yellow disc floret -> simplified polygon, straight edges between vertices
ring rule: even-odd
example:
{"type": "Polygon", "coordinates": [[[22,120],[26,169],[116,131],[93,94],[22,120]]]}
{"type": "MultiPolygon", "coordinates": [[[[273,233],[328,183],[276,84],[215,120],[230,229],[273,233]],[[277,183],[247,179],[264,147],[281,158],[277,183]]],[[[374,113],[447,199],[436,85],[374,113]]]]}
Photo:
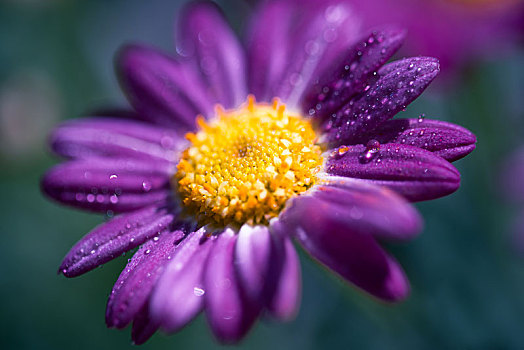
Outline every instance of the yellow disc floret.
{"type": "Polygon", "coordinates": [[[228,225],[239,226],[245,223],[252,224],[266,224],[282,210],[287,200],[305,191],[314,184],[316,175],[322,163],[320,146],[315,144],[316,136],[309,122],[299,116],[287,112],[284,105],[275,100],[273,105],[255,103],[254,98],[250,96],[247,103],[237,109],[226,111],[217,106],[217,118],[207,123],[201,116],[197,120],[200,130],[196,133],[185,134],[192,145],[183,152],[173,179],[173,183],[177,190],[187,213],[194,216],[201,225],[210,224],[223,227],[228,225]]]}

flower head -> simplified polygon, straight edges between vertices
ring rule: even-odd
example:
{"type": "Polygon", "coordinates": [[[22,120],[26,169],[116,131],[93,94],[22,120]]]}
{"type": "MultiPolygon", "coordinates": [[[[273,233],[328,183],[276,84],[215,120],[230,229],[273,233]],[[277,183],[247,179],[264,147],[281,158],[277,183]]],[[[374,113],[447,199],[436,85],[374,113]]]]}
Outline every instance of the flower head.
{"type": "Polygon", "coordinates": [[[69,160],[51,169],[42,179],[43,192],[60,202],[93,211],[117,215],[82,238],[66,256],[58,271],[69,277],[78,276],[134,248],[139,247],[114,286],[107,305],[107,326],[122,328],[133,322],[132,338],[138,343],[144,342],[159,328],[167,332],[176,332],[204,310],[214,335],[224,343],[241,340],[262,312],[282,320],[294,316],[300,299],[300,266],[291,239],[296,239],[315,259],[371,295],[387,301],[400,301],[409,294],[409,284],[399,264],[381,248],[379,241],[409,239],[421,231],[421,218],[408,201],[435,199],[457,190],[461,176],[449,162],[469,154],[475,147],[475,136],[465,129],[449,123],[423,119],[390,119],[423,92],[439,71],[438,61],[427,57],[409,58],[385,64],[402,43],[404,32],[393,29],[376,30],[363,37],[353,25],[355,19],[345,5],[334,2],[308,4],[299,11],[293,0],[263,3],[252,20],[247,41],[247,56],[217,7],[209,2],[190,3],[181,16],[176,58],[143,46],[128,46],[119,52],[117,67],[121,83],[135,111],[126,113],[124,118],[114,115],[73,120],[60,125],[51,136],[52,150],[69,160]]]}

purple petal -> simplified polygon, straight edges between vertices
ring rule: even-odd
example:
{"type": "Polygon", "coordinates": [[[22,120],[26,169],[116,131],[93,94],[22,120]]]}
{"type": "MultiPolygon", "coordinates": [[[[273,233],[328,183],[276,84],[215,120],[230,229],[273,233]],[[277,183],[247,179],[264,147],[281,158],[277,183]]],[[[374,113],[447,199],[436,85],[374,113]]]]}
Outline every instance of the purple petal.
{"type": "Polygon", "coordinates": [[[65,157],[76,158],[105,157],[114,158],[131,158],[151,160],[166,163],[166,167],[176,160],[175,156],[185,143],[175,132],[161,128],[156,127],[146,123],[114,118],[84,118],[70,121],[62,124],[54,130],[51,136],[51,144],[54,152],[65,157]]]}
{"type": "Polygon", "coordinates": [[[301,196],[294,200],[287,210],[284,219],[285,223],[290,229],[294,229],[297,239],[310,254],[320,262],[335,271],[342,277],[376,297],[388,301],[398,301],[406,298],[409,293],[409,284],[401,268],[396,261],[385,253],[375,240],[371,233],[373,229],[367,225],[360,225],[360,220],[348,220],[348,210],[321,199],[310,196],[301,196]]]}
{"type": "Polygon", "coordinates": [[[281,320],[289,320],[295,317],[300,304],[301,290],[301,271],[297,253],[290,239],[284,237],[283,241],[284,245],[284,254],[283,261],[279,275],[276,284],[276,291],[267,306],[272,315],[281,320]]]}
{"type": "Polygon", "coordinates": [[[343,146],[332,151],[330,156],[326,163],[326,172],[333,175],[361,179],[376,185],[388,187],[411,201],[418,201],[438,198],[449,194],[457,190],[460,185],[460,174],[449,162],[430,152],[419,148],[400,144],[386,144],[374,149],[363,145],[343,146]]]}
{"type": "Polygon", "coordinates": [[[189,234],[177,247],[176,253],[173,257],[160,278],[156,286],[151,299],[150,306],[152,317],[159,323],[163,330],[170,333],[178,331],[193,319],[202,310],[205,291],[202,280],[206,260],[212,245],[212,239],[205,239],[207,234],[205,230],[201,230],[189,234]]]}
{"type": "Polygon", "coordinates": [[[267,284],[276,281],[272,281],[269,275],[272,261],[277,260],[275,256],[275,249],[270,232],[266,226],[255,226],[243,225],[240,229],[236,243],[235,252],[235,264],[240,284],[247,297],[254,303],[264,303],[263,299],[268,288],[267,284]]]}
{"type": "Polygon", "coordinates": [[[378,129],[367,136],[363,135],[359,140],[360,143],[365,143],[371,139],[375,139],[382,143],[393,143],[404,144],[428,150],[450,162],[464,157],[475,149],[476,138],[474,134],[468,130],[460,126],[443,121],[420,118],[418,119],[395,119],[387,121],[381,125],[378,129]]]}
{"type": "Polygon", "coordinates": [[[359,227],[360,231],[371,233],[375,238],[391,240],[404,240],[411,239],[422,231],[422,219],[415,208],[403,198],[387,188],[371,185],[355,179],[327,176],[322,178],[320,183],[315,186],[311,194],[315,199],[330,203],[333,207],[333,215],[338,216],[350,227],[359,227]]]}
{"type": "Polygon", "coordinates": [[[152,290],[158,278],[171,257],[175,252],[176,242],[181,239],[185,234],[181,231],[165,232],[142,245],[129,262],[120,275],[114,286],[109,298],[106,311],[106,323],[108,327],[123,328],[127,326],[135,317],[142,308],[147,304],[152,290]]]}
{"type": "Polygon", "coordinates": [[[291,52],[288,33],[292,31],[292,22],[295,12],[293,7],[287,1],[267,1],[262,3],[256,11],[252,20],[247,41],[248,48],[249,76],[249,91],[256,96],[256,99],[260,101],[267,101],[276,96],[275,88],[278,88],[283,75],[288,64],[291,52]]]}
{"type": "Polygon", "coordinates": [[[242,293],[235,271],[234,260],[234,252],[237,238],[233,232],[229,228],[217,238],[210,254],[206,266],[204,276],[206,316],[213,332],[218,339],[223,342],[230,343],[238,341],[246,334],[253,324],[260,310],[259,306],[248,304],[242,293]]]}
{"type": "Polygon", "coordinates": [[[146,303],[142,309],[138,312],[133,321],[131,336],[134,344],[139,345],[143,344],[156,332],[158,328],[158,323],[152,320],[150,316],[148,304],[146,303]]]}
{"type": "Polygon", "coordinates": [[[166,230],[173,220],[174,216],[168,210],[151,207],[129,213],[120,215],[105,223],[98,226],[79,241],[68,253],[60,266],[59,271],[67,277],[75,277],[93,269],[136,247],[155,236],[160,232],[166,230]]]}
{"type": "Polygon", "coordinates": [[[308,111],[310,116],[323,119],[329,116],[332,112],[336,111],[352,97],[362,91],[379,68],[398,50],[405,38],[405,31],[386,29],[371,33],[347,50],[341,61],[332,67],[328,67],[327,71],[322,74],[317,82],[311,85],[302,104],[303,110],[308,111]]]}
{"type": "Polygon", "coordinates": [[[386,65],[378,72],[379,78],[375,83],[366,87],[362,96],[352,99],[326,122],[324,126],[326,133],[324,141],[336,145],[347,143],[353,143],[360,135],[369,133],[378,127],[382,123],[391,118],[419,96],[436,76],[439,71],[438,59],[430,58],[424,58],[419,57],[405,59],[386,65]]]}
{"type": "Polygon", "coordinates": [[[120,80],[130,102],[140,114],[155,123],[172,128],[179,132],[185,132],[194,128],[194,119],[199,113],[208,116],[213,114],[213,101],[207,97],[204,88],[200,85],[198,80],[189,67],[182,65],[171,58],[153,49],[142,46],[134,45],[123,48],[117,57],[117,67],[120,80]]]}
{"type": "Polygon", "coordinates": [[[125,159],[88,159],[86,160],[76,160],[57,165],[48,171],[42,180],[42,190],[50,197],[64,204],[99,212],[105,212],[109,210],[116,212],[123,212],[135,210],[155,203],[164,202],[171,194],[169,182],[169,174],[173,165],[167,166],[165,162],[145,161],[140,161],[125,159]]]}
{"type": "Polygon", "coordinates": [[[312,2],[305,6],[298,5],[295,11],[305,11],[292,29],[292,55],[289,60],[290,63],[280,84],[277,95],[279,97],[292,107],[297,106],[303,95],[307,86],[327,67],[356,39],[360,28],[360,24],[347,4],[334,1],[326,1],[324,2],[312,2]]]}
{"type": "Polygon", "coordinates": [[[210,2],[195,2],[186,6],[179,19],[177,48],[177,52],[185,57],[191,58],[196,65],[198,70],[203,74],[205,84],[224,107],[231,108],[240,105],[245,99],[247,94],[245,78],[246,73],[244,52],[238,40],[218,7],[210,2]]]}

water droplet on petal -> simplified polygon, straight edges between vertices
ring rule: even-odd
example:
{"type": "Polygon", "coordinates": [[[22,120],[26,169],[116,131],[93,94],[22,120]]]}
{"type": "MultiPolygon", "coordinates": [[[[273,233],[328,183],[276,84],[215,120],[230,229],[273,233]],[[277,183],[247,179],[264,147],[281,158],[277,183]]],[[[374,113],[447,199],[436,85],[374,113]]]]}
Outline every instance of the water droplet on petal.
{"type": "Polygon", "coordinates": [[[364,151],[360,156],[359,159],[361,163],[367,163],[371,161],[379,152],[380,148],[380,143],[376,140],[371,140],[366,144],[366,148],[364,151]]]}
{"type": "Polygon", "coordinates": [[[201,288],[197,287],[194,287],[194,294],[195,296],[200,297],[204,295],[205,294],[205,290],[201,288]]]}
{"type": "Polygon", "coordinates": [[[150,191],[152,187],[152,184],[148,181],[143,181],[142,186],[143,190],[146,192],[150,191]]]}
{"type": "Polygon", "coordinates": [[[420,114],[417,120],[419,123],[423,122],[425,118],[425,114],[420,114]]]}
{"type": "Polygon", "coordinates": [[[337,153],[339,156],[343,156],[344,154],[348,152],[349,148],[350,147],[345,146],[341,146],[340,148],[339,146],[337,153]]]}

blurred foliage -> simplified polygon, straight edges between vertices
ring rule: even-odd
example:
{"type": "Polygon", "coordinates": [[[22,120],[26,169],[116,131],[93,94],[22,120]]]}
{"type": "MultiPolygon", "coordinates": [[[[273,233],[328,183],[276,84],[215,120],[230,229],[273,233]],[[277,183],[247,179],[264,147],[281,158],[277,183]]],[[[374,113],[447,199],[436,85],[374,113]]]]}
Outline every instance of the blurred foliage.
{"type": "MultiPolygon", "coordinates": [[[[506,155],[522,141],[524,118],[522,105],[524,68],[523,51],[491,61],[473,63],[461,76],[430,89],[405,112],[405,116],[425,115],[462,124],[476,133],[479,140],[477,151],[456,164],[462,173],[462,188],[447,198],[417,205],[426,220],[426,231],[414,241],[389,247],[405,268],[412,283],[412,296],[401,305],[386,305],[373,300],[328,274],[303,254],[303,301],[297,320],[287,323],[261,322],[240,346],[249,349],[314,349],[327,347],[361,349],[524,349],[524,259],[514,254],[507,231],[515,210],[504,203],[497,188],[498,166],[506,155]]],[[[81,277],[69,280],[55,274],[61,259],[72,245],[104,218],[61,207],[43,198],[38,187],[40,175],[55,161],[41,144],[22,157],[0,157],[0,229],[3,241],[0,247],[0,349],[123,349],[131,345],[129,332],[105,329],[104,314],[106,299],[129,254],[81,277]]],[[[120,44],[134,39],[172,50],[172,20],[181,1],[154,1],[145,3],[138,0],[100,1],[11,1],[0,2],[0,90],[18,73],[39,72],[50,78],[59,96],[58,119],[80,116],[95,107],[125,104],[112,71],[112,56],[120,44]]],[[[218,347],[201,317],[182,332],[173,336],[156,334],[143,349],[218,347]]],[[[230,17],[239,29],[249,5],[227,1],[229,8],[239,5],[243,14],[230,17]]],[[[52,128],[51,124],[42,126],[42,134],[52,128]]],[[[4,145],[3,155],[9,152],[9,145],[4,145]]]]}

